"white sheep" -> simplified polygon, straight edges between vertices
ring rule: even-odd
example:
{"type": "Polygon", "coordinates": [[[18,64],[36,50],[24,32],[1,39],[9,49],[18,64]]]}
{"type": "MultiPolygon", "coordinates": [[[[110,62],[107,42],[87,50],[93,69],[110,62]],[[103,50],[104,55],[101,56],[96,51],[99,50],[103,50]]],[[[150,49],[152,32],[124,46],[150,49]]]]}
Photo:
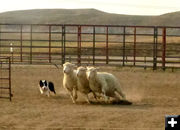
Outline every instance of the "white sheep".
{"type": "Polygon", "coordinates": [[[105,72],[97,72],[97,68],[93,67],[87,67],[87,77],[89,81],[89,85],[92,91],[97,92],[101,94],[103,94],[104,97],[106,102],[108,101],[109,97],[113,97],[120,100],[120,95],[124,100],[126,99],[125,96],[122,91],[120,85],[120,83],[119,83],[117,78],[113,75],[109,73],[105,72]]]}
{"type": "Polygon", "coordinates": [[[78,67],[77,70],[77,88],[78,86],[77,90],[82,94],[83,94],[83,95],[86,99],[87,102],[90,103],[88,95],[91,91],[93,94],[95,99],[97,100],[95,93],[91,90],[89,86],[89,82],[86,76],[86,71],[87,69],[86,68],[81,66],[82,67],[78,67]]]}
{"type": "Polygon", "coordinates": [[[75,67],[75,65],[71,63],[67,62],[63,64],[63,71],[64,75],[63,82],[63,86],[67,91],[72,99],[73,103],[76,103],[77,95],[77,77],[75,67]],[[74,95],[73,93],[74,90],[74,95]]]}

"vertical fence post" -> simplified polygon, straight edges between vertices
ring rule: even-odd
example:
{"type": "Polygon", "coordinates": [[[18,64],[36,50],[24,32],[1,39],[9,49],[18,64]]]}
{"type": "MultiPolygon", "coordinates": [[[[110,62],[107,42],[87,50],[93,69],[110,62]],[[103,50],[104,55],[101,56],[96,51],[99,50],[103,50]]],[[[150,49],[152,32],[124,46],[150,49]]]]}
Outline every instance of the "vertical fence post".
{"type": "Polygon", "coordinates": [[[10,102],[11,100],[11,95],[12,97],[11,88],[11,58],[10,57],[8,58],[9,62],[8,60],[9,64],[9,92],[10,102]]]}
{"type": "Polygon", "coordinates": [[[63,25],[62,28],[62,38],[60,39],[62,39],[61,43],[62,43],[61,47],[62,59],[62,66],[65,62],[65,25],[63,25]]]}
{"type": "Polygon", "coordinates": [[[154,27],[154,39],[153,52],[153,70],[156,70],[157,68],[157,44],[158,40],[157,42],[158,36],[158,28],[156,27],[154,27]]]}
{"type": "Polygon", "coordinates": [[[51,63],[51,25],[49,25],[49,63],[51,63]]]}
{"type": "Polygon", "coordinates": [[[109,29],[107,25],[106,30],[106,63],[107,65],[109,61],[109,57],[108,46],[108,31],[109,29]]]}
{"type": "Polygon", "coordinates": [[[95,65],[95,26],[93,26],[93,65],[95,65]]]}
{"type": "Polygon", "coordinates": [[[30,26],[30,64],[32,64],[32,23],[30,26]]]}
{"type": "Polygon", "coordinates": [[[136,27],[134,27],[134,67],[136,64],[136,27]]]}
{"type": "Polygon", "coordinates": [[[0,57],[1,55],[1,24],[0,26],[0,57]]]}
{"type": "Polygon", "coordinates": [[[20,28],[20,60],[22,63],[22,33],[23,25],[21,23],[20,28]]]}
{"type": "Polygon", "coordinates": [[[79,66],[81,63],[81,26],[78,26],[78,45],[77,49],[78,59],[77,60],[79,66]]]}
{"type": "Polygon", "coordinates": [[[125,41],[126,31],[126,27],[124,25],[123,30],[123,64],[121,65],[125,66],[125,41]]]}
{"type": "Polygon", "coordinates": [[[166,27],[164,27],[162,31],[163,31],[162,34],[162,69],[165,70],[165,65],[166,61],[165,56],[166,58],[166,27]]]}

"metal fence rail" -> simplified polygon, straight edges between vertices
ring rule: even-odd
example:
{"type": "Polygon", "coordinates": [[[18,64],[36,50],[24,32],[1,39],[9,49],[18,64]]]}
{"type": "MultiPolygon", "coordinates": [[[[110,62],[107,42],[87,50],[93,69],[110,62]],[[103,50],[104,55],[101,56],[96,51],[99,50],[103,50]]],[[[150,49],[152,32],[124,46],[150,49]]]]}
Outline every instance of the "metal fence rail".
{"type": "Polygon", "coordinates": [[[0,98],[6,98],[10,100],[11,101],[12,94],[11,91],[11,62],[10,57],[0,57],[0,98]]]}
{"type": "Polygon", "coordinates": [[[56,24],[0,24],[0,56],[12,56],[12,63],[29,64],[62,64],[67,60],[78,64],[107,65],[128,66],[147,67],[151,67],[154,69],[160,68],[165,69],[169,67],[174,68],[180,68],[180,27],[158,26],[131,26],[109,25],[94,25],[56,24]]]}

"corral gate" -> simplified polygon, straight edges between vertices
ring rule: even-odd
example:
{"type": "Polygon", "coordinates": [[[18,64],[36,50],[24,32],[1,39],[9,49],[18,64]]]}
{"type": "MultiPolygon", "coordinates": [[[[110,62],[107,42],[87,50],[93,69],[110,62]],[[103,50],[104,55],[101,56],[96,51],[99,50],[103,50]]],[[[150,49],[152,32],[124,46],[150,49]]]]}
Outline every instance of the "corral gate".
{"type": "Polygon", "coordinates": [[[11,62],[10,57],[0,57],[0,98],[5,98],[10,100],[11,101],[12,94],[11,91],[11,62]]]}
{"type": "Polygon", "coordinates": [[[180,27],[166,26],[134,26],[112,25],[89,25],[67,24],[0,24],[0,56],[12,56],[12,63],[21,64],[62,64],[66,61],[70,61],[77,64],[104,65],[124,66],[149,67],[154,69],[159,68],[165,69],[166,68],[180,68],[180,27]]]}

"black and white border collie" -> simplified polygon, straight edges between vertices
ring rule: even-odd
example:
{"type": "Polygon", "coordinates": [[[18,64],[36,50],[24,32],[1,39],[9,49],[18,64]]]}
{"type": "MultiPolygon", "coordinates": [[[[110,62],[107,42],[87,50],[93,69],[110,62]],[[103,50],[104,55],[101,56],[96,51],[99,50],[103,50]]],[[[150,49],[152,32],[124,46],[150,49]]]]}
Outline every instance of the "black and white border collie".
{"type": "Polygon", "coordinates": [[[50,91],[55,93],[53,94],[56,94],[54,87],[54,84],[52,82],[45,80],[41,80],[40,79],[39,84],[40,93],[43,94],[47,95],[49,97],[50,95],[50,91]]]}

